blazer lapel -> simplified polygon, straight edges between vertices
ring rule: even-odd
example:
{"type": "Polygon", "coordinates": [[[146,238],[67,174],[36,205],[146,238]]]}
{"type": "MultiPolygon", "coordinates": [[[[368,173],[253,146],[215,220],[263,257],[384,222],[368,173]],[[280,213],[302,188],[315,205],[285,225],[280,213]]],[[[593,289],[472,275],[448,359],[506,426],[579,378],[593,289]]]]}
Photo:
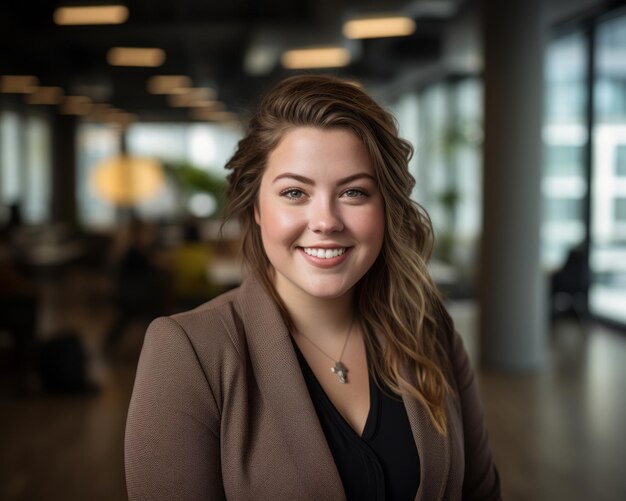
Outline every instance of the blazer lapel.
{"type": "Polygon", "coordinates": [[[425,409],[418,401],[413,398],[403,396],[403,399],[420,459],[420,484],[415,501],[442,501],[449,474],[450,462],[450,439],[442,436],[435,430],[425,409]]]}
{"type": "Polygon", "coordinates": [[[241,286],[240,303],[253,370],[263,396],[284,435],[288,450],[280,453],[295,466],[301,482],[306,485],[306,492],[300,493],[299,499],[320,498],[332,500],[346,500],[342,483],[312,402],[287,330],[277,306],[256,277],[249,275],[241,286]]]}

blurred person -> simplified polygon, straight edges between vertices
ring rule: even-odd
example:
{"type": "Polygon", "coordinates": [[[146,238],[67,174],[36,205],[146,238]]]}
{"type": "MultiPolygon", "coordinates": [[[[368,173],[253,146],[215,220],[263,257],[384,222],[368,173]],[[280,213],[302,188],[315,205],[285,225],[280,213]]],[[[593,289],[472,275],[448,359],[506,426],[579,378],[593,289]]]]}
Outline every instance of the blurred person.
{"type": "Polygon", "coordinates": [[[115,316],[106,336],[105,343],[105,349],[110,350],[117,344],[131,322],[136,319],[151,318],[164,312],[166,308],[166,298],[168,282],[168,273],[156,255],[156,230],[154,226],[146,223],[137,218],[132,218],[129,223],[122,227],[114,241],[111,258],[114,278],[114,296],[116,309],[115,316]]]}
{"type": "Polygon", "coordinates": [[[36,332],[39,299],[36,289],[21,272],[14,262],[7,240],[3,238],[0,242],[0,331],[6,331],[10,336],[12,348],[12,355],[10,364],[14,378],[14,383],[11,388],[19,394],[28,393],[31,389],[31,377],[34,373],[36,332]]]}
{"type": "Polygon", "coordinates": [[[126,429],[125,458],[128,493],[131,500],[209,499],[500,500],[499,479],[492,458],[475,381],[463,344],[425,267],[433,246],[431,222],[422,208],[410,199],[414,183],[407,166],[413,147],[399,137],[394,118],[355,85],[331,76],[295,76],[280,83],[265,96],[229,163],[229,217],[238,217],[244,233],[243,254],[248,273],[241,286],[189,312],[155,320],[148,329],[139,363],[126,429]]]}
{"type": "Polygon", "coordinates": [[[177,308],[181,306],[191,308],[216,296],[222,290],[209,279],[209,271],[214,255],[214,249],[208,243],[201,240],[199,228],[195,222],[189,220],[184,226],[184,241],[173,249],[171,258],[172,284],[173,293],[177,308]]]}
{"type": "Polygon", "coordinates": [[[585,242],[573,247],[569,250],[564,264],[557,270],[550,275],[551,320],[555,321],[558,317],[573,312],[581,321],[589,317],[588,306],[588,294],[590,283],[588,257],[585,242]]]}

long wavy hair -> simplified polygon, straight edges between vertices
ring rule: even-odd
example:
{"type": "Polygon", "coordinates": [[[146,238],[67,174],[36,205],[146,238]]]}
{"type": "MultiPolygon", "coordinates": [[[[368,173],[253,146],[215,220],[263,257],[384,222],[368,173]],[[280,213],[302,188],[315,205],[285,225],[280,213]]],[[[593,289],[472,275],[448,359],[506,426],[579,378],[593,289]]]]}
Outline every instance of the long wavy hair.
{"type": "Polygon", "coordinates": [[[437,288],[428,274],[426,265],[434,245],[432,226],[426,211],[410,197],[416,181],[407,169],[413,150],[409,142],[399,138],[396,120],[356,84],[335,77],[322,75],[293,76],[282,81],[265,95],[250,121],[247,133],[226,166],[231,172],[228,177],[226,220],[238,218],[243,232],[242,251],[245,264],[258,275],[265,287],[277,303],[288,327],[293,330],[294,325],[273,285],[273,269],[265,253],[259,228],[254,219],[254,208],[268,157],[286,132],[296,127],[341,128],[351,131],[364,143],[370,156],[385,209],[385,225],[382,249],[374,264],[355,287],[355,307],[364,335],[368,360],[377,381],[382,381],[394,392],[416,398],[427,411],[433,426],[443,435],[447,434],[445,399],[452,391],[450,381],[450,365],[446,348],[453,326],[437,288]]]}

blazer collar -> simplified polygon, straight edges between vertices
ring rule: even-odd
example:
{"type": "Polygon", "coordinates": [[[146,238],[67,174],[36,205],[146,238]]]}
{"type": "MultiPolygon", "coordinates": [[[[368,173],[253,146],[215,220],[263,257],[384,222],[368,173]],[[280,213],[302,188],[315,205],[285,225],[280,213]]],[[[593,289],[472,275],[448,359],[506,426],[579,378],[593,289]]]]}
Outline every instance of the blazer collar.
{"type": "Polygon", "coordinates": [[[415,442],[420,458],[420,484],[415,501],[443,500],[449,476],[450,460],[450,441],[448,437],[444,437],[438,433],[431,423],[430,419],[426,410],[417,400],[403,395],[403,399],[415,442]]]}
{"type": "MultiPolygon", "coordinates": [[[[286,456],[296,467],[301,479],[306,485],[305,499],[315,492],[314,498],[346,500],[342,483],[312,402],[286,327],[277,306],[262,284],[254,275],[250,274],[242,283],[240,296],[241,314],[244,322],[252,367],[262,393],[284,433],[288,449],[286,456]]],[[[433,501],[443,499],[450,469],[450,445],[449,438],[441,436],[433,427],[426,411],[415,399],[402,397],[420,458],[421,481],[415,501],[433,501]]]]}
{"type": "Polygon", "coordinates": [[[239,297],[252,367],[261,392],[284,435],[286,444],[285,459],[295,465],[299,479],[306,487],[299,499],[312,499],[345,500],[343,486],[311,399],[286,327],[277,306],[258,279],[251,275],[244,280],[239,297]]]}

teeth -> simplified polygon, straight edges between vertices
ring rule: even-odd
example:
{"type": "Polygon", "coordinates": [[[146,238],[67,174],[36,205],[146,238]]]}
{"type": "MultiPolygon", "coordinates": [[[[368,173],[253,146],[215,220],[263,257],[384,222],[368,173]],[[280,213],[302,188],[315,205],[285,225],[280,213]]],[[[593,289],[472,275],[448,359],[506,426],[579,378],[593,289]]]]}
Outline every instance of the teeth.
{"type": "Polygon", "coordinates": [[[343,254],[345,252],[345,248],[329,249],[304,248],[304,252],[309,255],[312,256],[325,259],[336,257],[343,254]]]}

